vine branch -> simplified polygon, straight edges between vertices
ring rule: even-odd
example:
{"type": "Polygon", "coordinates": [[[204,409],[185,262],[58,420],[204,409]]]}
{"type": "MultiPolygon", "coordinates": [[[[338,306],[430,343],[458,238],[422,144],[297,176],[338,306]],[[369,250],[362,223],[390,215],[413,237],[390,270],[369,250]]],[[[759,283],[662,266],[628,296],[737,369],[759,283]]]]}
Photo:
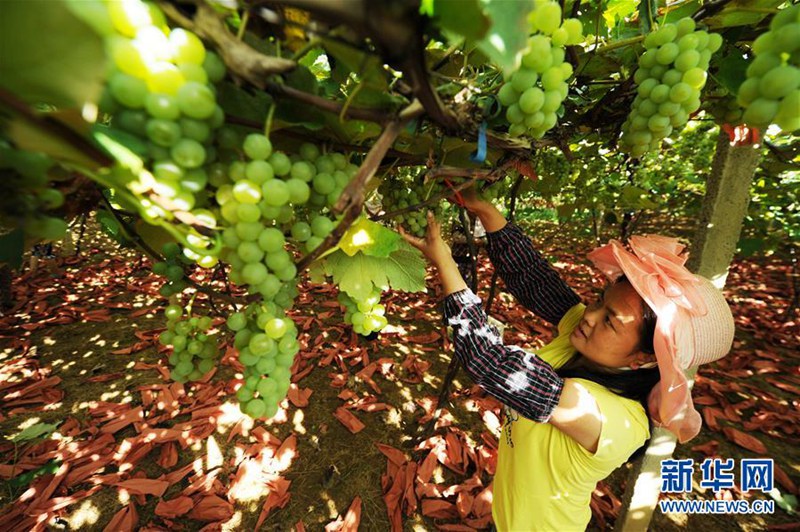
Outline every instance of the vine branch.
{"type": "Polygon", "coordinates": [[[182,26],[193,31],[201,37],[213,43],[222,57],[225,64],[235,75],[262,89],[269,75],[287,72],[296,68],[296,62],[291,60],[262,54],[237,38],[229,32],[222,17],[204,1],[199,0],[195,2],[197,9],[195,17],[191,19],[183,14],[172,4],[162,0],[157,3],[168,17],[182,26]]]}

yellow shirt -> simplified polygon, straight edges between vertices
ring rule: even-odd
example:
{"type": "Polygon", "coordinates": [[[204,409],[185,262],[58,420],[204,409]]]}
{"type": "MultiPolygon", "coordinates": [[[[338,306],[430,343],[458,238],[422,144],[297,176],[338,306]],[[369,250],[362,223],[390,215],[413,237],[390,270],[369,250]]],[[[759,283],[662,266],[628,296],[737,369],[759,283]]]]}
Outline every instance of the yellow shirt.
{"type": "MultiPolygon", "coordinates": [[[[578,379],[595,398],[602,416],[602,428],[597,451],[593,454],[570,437],[548,423],[536,423],[507,408],[505,421],[500,440],[497,469],[494,481],[493,518],[498,531],[584,531],[591,518],[590,499],[597,482],[607,477],[649,438],[648,418],[640,403],[617,395],[597,383],[583,379],[578,379]]],[[[585,306],[579,303],[570,309],[561,320],[558,327],[558,337],[536,353],[557,369],[577,353],[568,340],[570,335],[581,319],[585,306]]]]}

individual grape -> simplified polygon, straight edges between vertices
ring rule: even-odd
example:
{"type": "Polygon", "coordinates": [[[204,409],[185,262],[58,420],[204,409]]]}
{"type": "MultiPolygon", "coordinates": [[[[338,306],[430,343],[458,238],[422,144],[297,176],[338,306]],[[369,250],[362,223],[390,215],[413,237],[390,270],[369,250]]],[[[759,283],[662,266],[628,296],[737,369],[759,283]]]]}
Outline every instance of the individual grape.
{"type": "Polygon", "coordinates": [[[185,168],[195,168],[199,167],[205,162],[206,156],[206,151],[202,144],[196,141],[190,139],[182,138],[175,143],[170,150],[170,154],[173,160],[181,166],[185,168]]]}
{"type": "Polygon", "coordinates": [[[290,196],[289,188],[284,181],[277,179],[273,179],[263,183],[262,188],[264,200],[268,205],[279,207],[288,203],[290,196]]]}
{"type": "Polygon", "coordinates": [[[275,228],[266,228],[257,237],[258,244],[262,250],[268,253],[274,253],[283,249],[285,242],[284,236],[282,232],[275,228]]]}
{"type": "Polygon", "coordinates": [[[119,72],[112,75],[109,81],[109,90],[112,96],[120,103],[128,108],[139,109],[144,107],[148,92],[146,83],[142,80],[127,74],[119,72]]]}
{"type": "Polygon", "coordinates": [[[269,139],[265,135],[253,133],[247,136],[243,144],[243,150],[249,159],[265,161],[269,158],[272,153],[272,145],[269,139]]]}
{"type": "Polygon", "coordinates": [[[214,94],[207,86],[199,83],[190,81],[183,84],[177,92],[177,101],[182,113],[190,117],[198,119],[205,119],[210,117],[214,112],[216,105],[214,94]]]}
{"type": "Polygon", "coordinates": [[[213,83],[219,83],[224,78],[226,71],[225,65],[219,56],[213,52],[207,51],[203,63],[203,67],[208,75],[208,79],[213,83]]]}
{"type": "Polygon", "coordinates": [[[174,28],[169,35],[169,42],[170,48],[173,58],[176,63],[186,63],[202,65],[205,59],[206,52],[202,41],[193,33],[182,28],[174,28]]]}
{"type": "Polygon", "coordinates": [[[170,147],[174,145],[181,139],[182,135],[180,126],[175,121],[154,118],[148,121],[146,127],[146,134],[151,141],[160,146],[166,147],[170,147]]]}
{"type": "Polygon", "coordinates": [[[166,94],[155,94],[151,93],[146,96],[145,103],[145,108],[152,117],[167,120],[176,120],[180,115],[180,109],[174,97],[166,94]]]}

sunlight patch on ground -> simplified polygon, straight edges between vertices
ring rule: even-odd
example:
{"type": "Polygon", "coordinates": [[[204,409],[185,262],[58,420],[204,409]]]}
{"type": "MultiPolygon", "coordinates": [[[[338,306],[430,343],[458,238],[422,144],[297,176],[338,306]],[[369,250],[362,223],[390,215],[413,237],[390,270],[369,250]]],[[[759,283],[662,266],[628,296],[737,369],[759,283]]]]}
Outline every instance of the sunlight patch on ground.
{"type": "Polygon", "coordinates": [[[50,346],[55,345],[56,341],[50,337],[48,336],[47,336],[42,339],[42,343],[47,346],[50,346]]]}
{"type": "Polygon", "coordinates": [[[292,420],[295,431],[300,434],[306,434],[307,431],[303,425],[304,418],[304,414],[301,409],[297,409],[294,415],[292,420]]]}
{"type": "Polygon", "coordinates": [[[96,523],[100,516],[100,512],[96,505],[89,499],[85,499],[76,510],[72,511],[70,515],[66,519],[71,530],[79,530],[83,528],[96,523]]]}
{"type": "Polygon", "coordinates": [[[336,506],[335,502],[328,494],[326,490],[321,493],[322,498],[326,505],[328,509],[330,519],[334,519],[340,514],[336,506]]]}
{"type": "Polygon", "coordinates": [[[242,525],[243,515],[241,510],[236,510],[231,518],[220,526],[223,532],[232,531],[237,531],[242,529],[242,525]]]}
{"type": "Polygon", "coordinates": [[[402,428],[401,424],[402,420],[402,416],[399,410],[395,409],[392,409],[387,411],[384,417],[384,421],[386,424],[394,426],[398,428],[402,428]]]}
{"type": "Polygon", "coordinates": [[[222,467],[224,460],[221,450],[213,435],[209,435],[206,441],[206,466],[207,470],[211,470],[217,467],[222,467]]]}
{"type": "Polygon", "coordinates": [[[18,427],[19,431],[24,430],[40,422],[40,418],[38,417],[32,417],[22,422],[18,427]]]}

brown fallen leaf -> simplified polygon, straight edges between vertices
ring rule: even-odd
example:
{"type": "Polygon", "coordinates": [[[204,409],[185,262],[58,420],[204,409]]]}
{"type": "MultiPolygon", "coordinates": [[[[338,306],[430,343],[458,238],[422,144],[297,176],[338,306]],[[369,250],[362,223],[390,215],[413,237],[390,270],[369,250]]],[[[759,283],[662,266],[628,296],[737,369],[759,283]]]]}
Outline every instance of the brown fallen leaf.
{"type": "Polygon", "coordinates": [[[723,433],[734,443],[742,447],[758,454],[764,455],[767,453],[767,449],[763,443],[758,439],[750,435],[731,427],[723,427],[723,433]]]}
{"type": "Polygon", "coordinates": [[[365,428],[365,424],[358,419],[357,417],[344,407],[338,407],[334,413],[334,417],[336,417],[351,433],[356,434],[365,428]]]}
{"type": "Polygon", "coordinates": [[[169,518],[173,518],[184,515],[192,509],[194,505],[194,503],[190,497],[180,496],[173,499],[166,501],[163,500],[158,503],[155,509],[155,514],[162,517],[169,518]]]}
{"type": "Polygon", "coordinates": [[[104,532],[132,532],[135,530],[138,523],[138,515],[135,506],[132,502],[115,514],[104,529],[104,532]]]}
{"type": "Polygon", "coordinates": [[[169,486],[169,483],[165,481],[154,479],[129,479],[116,484],[116,488],[124,489],[132,494],[147,495],[153,495],[160,498],[169,486]]]}
{"type": "Polygon", "coordinates": [[[207,495],[200,500],[191,510],[187,517],[194,519],[204,521],[225,521],[231,518],[234,512],[233,504],[215,495],[207,495]]]}

